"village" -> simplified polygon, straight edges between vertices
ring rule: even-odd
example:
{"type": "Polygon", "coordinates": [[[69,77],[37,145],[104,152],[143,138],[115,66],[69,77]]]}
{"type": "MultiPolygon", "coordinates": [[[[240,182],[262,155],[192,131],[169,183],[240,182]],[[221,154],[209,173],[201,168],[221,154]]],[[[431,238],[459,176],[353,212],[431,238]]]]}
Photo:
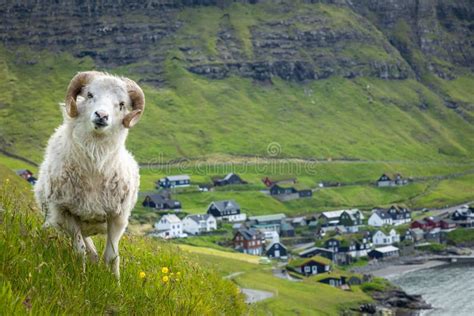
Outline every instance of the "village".
{"type": "MultiPolygon", "coordinates": [[[[296,216],[288,216],[282,213],[254,216],[244,213],[235,199],[213,201],[199,214],[186,214],[185,209],[175,197],[179,197],[180,188],[189,188],[193,186],[189,175],[171,175],[156,181],[157,192],[142,197],[142,206],[160,214],[160,218],[154,223],[153,228],[148,234],[155,237],[192,245],[198,240],[210,239],[221,249],[258,256],[262,264],[273,264],[282,270],[274,274],[279,277],[297,280],[305,277],[314,276],[320,282],[345,289],[352,284],[361,284],[365,279],[350,272],[350,267],[358,267],[379,262],[389,262],[415,253],[445,250],[458,251],[447,247],[449,233],[459,228],[474,228],[474,209],[466,204],[449,211],[411,210],[401,205],[394,204],[386,208],[378,207],[363,210],[355,208],[325,211],[296,216]]],[[[273,180],[265,176],[261,181],[267,189],[260,192],[282,201],[286,201],[311,197],[314,190],[298,185],[296,178],[273,180]]],[[[230,173],[221,178],[215,176],[212,185],[199,185],[197,191],[206,192],[216,187],[228,186],[232,187],[248,184],[236,173],[230,173]]],[[[409,181],[398,174],[393,175],[383,174],[373,184],[378,187],[392,187],[408,185],[409,181]]]]}

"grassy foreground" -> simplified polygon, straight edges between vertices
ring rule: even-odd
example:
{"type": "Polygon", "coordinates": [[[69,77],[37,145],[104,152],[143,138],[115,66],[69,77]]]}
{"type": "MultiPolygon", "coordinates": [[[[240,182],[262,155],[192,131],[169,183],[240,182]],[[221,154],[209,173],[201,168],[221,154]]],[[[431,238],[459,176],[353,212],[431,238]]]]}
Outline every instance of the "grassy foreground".
{"type": "MultiPolygon", "coordinates": [[[[121,243],[122,260],[121,269],[122,277],[120,286],[103,264],[87,264],[86,273],[82,272],[81,259],[73,253],[69,240],[53,231],[41,229],[41,218],[31,203],[31,195],[25,183],[8,170],[0,165],[0,314],[11,315],[33,314],[38,315],[63,314],[69,315],[74,314],[96,315],[103,314],[144,315],[240,315],[246,313],[246,307],[237,287],[209,269],[203,268],[189,253],[180,251],[177,247],[145,238],[125,235],[121,243]]],[[[103,249],[104,238],[95,238],[98,249],[103,249]]]]}

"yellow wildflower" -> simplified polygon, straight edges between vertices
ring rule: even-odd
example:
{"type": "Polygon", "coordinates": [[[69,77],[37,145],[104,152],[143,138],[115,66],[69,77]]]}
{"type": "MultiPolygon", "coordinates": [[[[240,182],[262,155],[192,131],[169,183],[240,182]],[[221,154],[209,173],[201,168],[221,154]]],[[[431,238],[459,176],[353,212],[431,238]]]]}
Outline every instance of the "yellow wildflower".
{"type": "Polygon", "coordinates": [[[163,276],[162,279],[163,282],[166,283],[169,281],[169,277],[167,276],[163,276]]]}
{"type": "Polygon", "coordinates": [[[178,277],[181,276],[181,272],[178,271],[176,274],[178,277]]]}
{"type": "Polygon", "coordinates": [[[162,273],[166,274],[170,271],[169,270],[167,267],[163,267],[161,271],[162,271],[162,273]]]}
{"type": "Polygon", "coordinates": [[[146,277],[146,273],[142,271],[139,273],[139,275],[140,279],[144,279],[146,277]]]}

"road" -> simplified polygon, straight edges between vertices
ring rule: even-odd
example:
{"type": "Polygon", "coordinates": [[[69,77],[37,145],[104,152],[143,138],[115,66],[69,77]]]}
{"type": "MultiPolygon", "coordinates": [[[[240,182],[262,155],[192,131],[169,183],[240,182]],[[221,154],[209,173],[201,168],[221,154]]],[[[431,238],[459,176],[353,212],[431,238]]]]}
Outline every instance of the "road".
{"type": "Polygon", "coordinates": [[[270,298],[274,296],[275,295],[271,292],[259,290],[245,288],[241,288],[241,292],[245,295],[245,302],[249,304],[251,304],[270,298]]]}

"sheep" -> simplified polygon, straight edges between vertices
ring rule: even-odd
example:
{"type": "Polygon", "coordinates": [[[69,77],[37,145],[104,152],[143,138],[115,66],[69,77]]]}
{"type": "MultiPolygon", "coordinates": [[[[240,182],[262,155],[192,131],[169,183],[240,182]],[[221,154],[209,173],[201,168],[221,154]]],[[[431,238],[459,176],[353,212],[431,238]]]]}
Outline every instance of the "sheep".
{"type": "Polygon", "coordinates": [[[95,71],[89,71],[76,74],[68,86],[63,113],[63,123],[49,139],[44,160],[39,169],[39,179],[35,187],[35,199],[45,215],[44,227],[54,227],[64,232],[71,237],[74,249],[83,257],[83,270],[87,256],[94,262],[98,262],[99,258],[96,248],[90,236],[98,234],[107,234],[107,240],[103,258],[118,280],[120,276],[119,242],[128,224],[128,219],[137,200],[139,184],[139,168],[133,156],[124,148],[129,129],[137,123],[143,114],[145,103],[145,97],[141,88],[133,80],[95,71]]]}

